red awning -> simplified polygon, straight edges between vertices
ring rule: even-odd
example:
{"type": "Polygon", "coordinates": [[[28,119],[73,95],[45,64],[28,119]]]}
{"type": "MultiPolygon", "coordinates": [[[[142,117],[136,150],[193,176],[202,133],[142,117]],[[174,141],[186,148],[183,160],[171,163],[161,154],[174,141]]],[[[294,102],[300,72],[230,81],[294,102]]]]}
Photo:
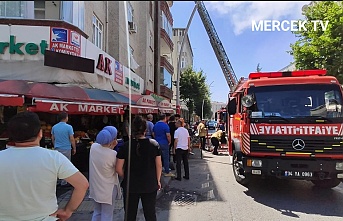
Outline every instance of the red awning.
{"type": "Polygon", "coordinates": [[[162,113],[167,113],[174,114],[175,113],[174,109],[166,108],[159,108],[159,111],[162,113]]]}
{"type": "Polygon", "coordinates": [[[35,106],[29,107],[29,111],[37,112],[60,113],[61,111],[65,111],[70,114],[79,114],[100,115],[109,115],[124,114],[123,105],[112,104],[104,103],[79,102],[73,102],[58,100],[54,100],[35,98],[34,99],[35,106]]]}
{"type": "Polygon", "coordinates": [[[136,105],[132,105],[127,108],[131,108],[131,113],[134,114],[157,114],[158,112],[158,107],[141,106],[136,105]]]}
{"type": "Polygon", "coordinates": [[[24,102],[24,97],[19,95],[5,94],[0,94],[0,106],[23,106],[24,102]]]}

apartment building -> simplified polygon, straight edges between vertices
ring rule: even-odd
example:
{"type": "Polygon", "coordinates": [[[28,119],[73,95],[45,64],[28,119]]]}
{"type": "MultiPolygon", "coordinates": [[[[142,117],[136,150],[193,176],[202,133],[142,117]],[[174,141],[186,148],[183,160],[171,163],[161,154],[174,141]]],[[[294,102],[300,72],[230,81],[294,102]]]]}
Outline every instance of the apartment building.
{"type": "MultiPolygon", "coordinates": [[[[150,104],[163,105],[167,112],[172,112],[170,101],[172,97],[172,75],[174,71],[171,60],[165,59],[164,54],[171,54],[173,50],[172,33],[173,20],[169,9],[172,5],[172,1],[22,1],[0,1],[0,42],[5,45],[0,52],[0,79],[5,80],[24,80],[38,82],[78,85],[84,87],[116,92],[125,94],[130,89],[133,94],[154,96],[138,97],[141,104],[150,104]],[[61,53],[72,57],[56,56],[61,53]]],[[[153,113],[158,113],[157,106],[153,113]]]]}
{"type": "MultiPolygon", "coordinates": [[[[186,28],[173,28],[173,42],[175,46],[175,49],[172,54],[173,60],[173,65],[175,68],[175,72],[173,76],[172,77],[173,85],[172,89],[173,93],[173,97],[172,102],[173,106],[176,106],[177,94],[176,89],[177,73],[178,64],[180,53],[181,47],[183,39],[184,39],[184,43],[181,54],[180,65],[180,78],[181,76],[183,71],[190,67],[193,67],[193,52],[188,34],[187,34],[185,38],[184,37],[185,32],[186,28]]],[[[181,111],[182,115],[189,115],[187,106],[186,106],[184,102],[180,101],[181,111]]]]}

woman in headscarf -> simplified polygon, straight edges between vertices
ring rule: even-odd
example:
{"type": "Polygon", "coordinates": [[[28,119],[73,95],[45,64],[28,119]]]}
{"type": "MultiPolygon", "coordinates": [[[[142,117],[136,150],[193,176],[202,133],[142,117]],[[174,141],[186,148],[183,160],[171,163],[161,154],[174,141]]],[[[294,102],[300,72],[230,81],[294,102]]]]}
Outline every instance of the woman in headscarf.
{"type": "Polygon", "coordinates": [[[113,220],[114,203],[116,198],[121,198],[121,192],[119,182],[118,175],[115,170],[116,159],[117,153],[113,148],[117,145],[117,129],[112,126],[107,126],[99,132],[96,138],[96,142],[92,144],[90,151],[89,166],[89,178],[90,190],[89,197],[94,200],[94,210],[92,218],[92,221],[104,221],[113,220]]]}

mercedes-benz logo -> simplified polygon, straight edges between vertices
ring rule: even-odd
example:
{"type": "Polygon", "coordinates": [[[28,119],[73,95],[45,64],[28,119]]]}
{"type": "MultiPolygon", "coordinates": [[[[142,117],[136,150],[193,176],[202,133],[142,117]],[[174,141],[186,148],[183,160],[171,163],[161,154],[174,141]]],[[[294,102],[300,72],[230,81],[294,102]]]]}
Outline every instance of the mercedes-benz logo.
{"type": "Polygon", "coordinates": [[[305,142],[301,139],[294,139],[292,143],[292,145],[293,149],[297,150],[301,150],[304,149],[305,145],[305,142]]]}

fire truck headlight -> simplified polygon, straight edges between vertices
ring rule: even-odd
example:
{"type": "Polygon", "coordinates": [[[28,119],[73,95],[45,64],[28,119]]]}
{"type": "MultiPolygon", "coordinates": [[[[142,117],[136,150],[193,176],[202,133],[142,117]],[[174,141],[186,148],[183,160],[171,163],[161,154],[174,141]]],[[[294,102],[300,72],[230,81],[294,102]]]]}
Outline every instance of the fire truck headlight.
{"type": "Polygon", "coordinates": [[[343,162],[336,162],[336,170],[343,170],[343,162]]]}
{"type": "Polygon", "coordinates": [[[252,167],[262,167],[262,160],[254,160],[253,158],[252,163],[252,167]]]}

